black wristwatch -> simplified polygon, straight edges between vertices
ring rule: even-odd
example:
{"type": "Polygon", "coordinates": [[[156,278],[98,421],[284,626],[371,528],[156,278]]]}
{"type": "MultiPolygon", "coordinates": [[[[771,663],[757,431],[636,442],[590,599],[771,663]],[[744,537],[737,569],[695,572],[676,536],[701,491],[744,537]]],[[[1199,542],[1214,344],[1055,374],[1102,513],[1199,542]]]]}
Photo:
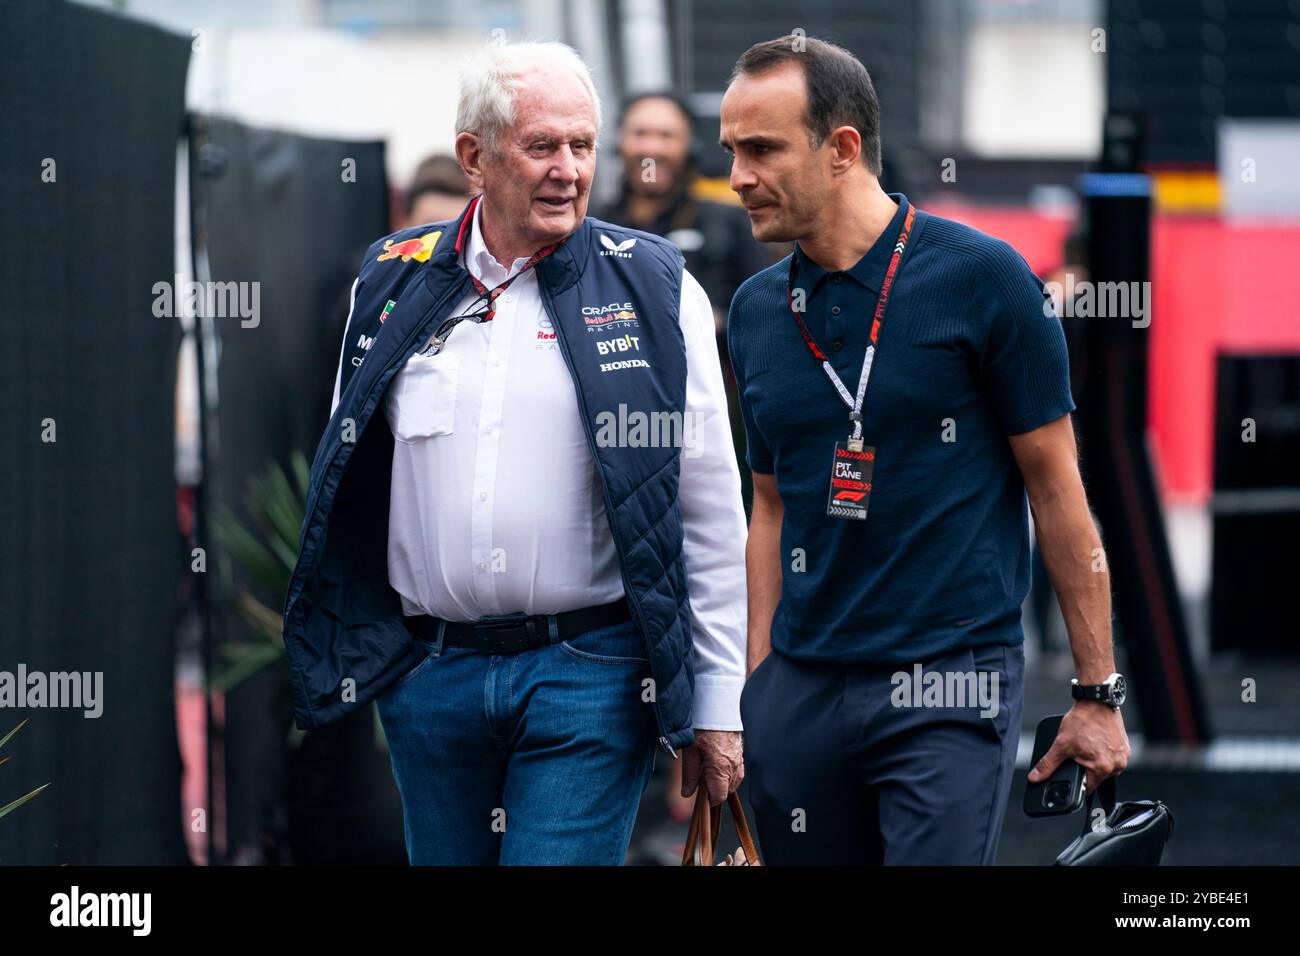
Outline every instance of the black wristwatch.
{"type": "Polygon", "coordinates": [[[1117,710],[1122,706],[1125,701],[1127,693],[1126,681],[1122,674],[1116,673],[1110,674],[1102,684],[1085,685],[1080,684],[1077,678],[1071,679],[1071,693],[1074,700],[1088,700],[1102,702],[1117,710]]]}

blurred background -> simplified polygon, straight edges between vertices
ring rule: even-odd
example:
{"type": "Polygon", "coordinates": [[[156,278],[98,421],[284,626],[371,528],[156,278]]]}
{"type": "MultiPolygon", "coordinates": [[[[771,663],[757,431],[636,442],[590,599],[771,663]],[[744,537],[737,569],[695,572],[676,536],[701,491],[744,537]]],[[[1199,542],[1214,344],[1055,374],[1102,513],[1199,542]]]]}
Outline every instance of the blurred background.
{"type": "MultiPolygon", "coordinates": [[[[1084,471],[1113,574],[1118,664],[1131,683],[1125,717],[1135,753],[1119,798],[1162,798],[1177,818],[1166,864],[1300,863],[1300,644],[1295,595],[1300,566],[1300,0],[483,0],[472,5],[441,0],[10,0],[0,12],[0,314],[0,497],[7,518],[0,554],[0,864],[264,864],[404,861],[401,808],[374,708],[304,735],[293,727],[279,620],[302,520],[304,471],[327,419],[351,283],[367,244],[395,228],[457,215],[468,197],[452,152],[458,58],[476,44],[531,38],[563,39],[591,64],[606,115],[591,213],[664,234],[682,248],[717,308],[720,340],[734,287],[789,250],[755,244],[729,187],[716,114],[733,62],[751,43],[799,31],[843,44],[868,66],[881,99],[886,189],[1011,242],[1057,294],[1070,348],[1084,471]],[[1082,282],[1150,283],[1149,323],[1085,317],[1070,305],[1082,282]],[[51,706],[20,690],[27,672],[101,675],[100,706],[51,706]],[[226,307],[186,293],[191,282],[230,284],[226,307]],[[656,185],[624,174],[649,155],[659,163],[656,185]]],[[[1050,588],[1040,572],[1025,609],[1028,673],[1021,753],[998,862],[1049,864],[1078,830],[1078,817],[1029,819],[1020,808],[1035,723],[1068,708],[1073,662],[1050,588]]],[[[643,801],[629,863],[676,863],[687,824],[663,757],[643,801]]]]}

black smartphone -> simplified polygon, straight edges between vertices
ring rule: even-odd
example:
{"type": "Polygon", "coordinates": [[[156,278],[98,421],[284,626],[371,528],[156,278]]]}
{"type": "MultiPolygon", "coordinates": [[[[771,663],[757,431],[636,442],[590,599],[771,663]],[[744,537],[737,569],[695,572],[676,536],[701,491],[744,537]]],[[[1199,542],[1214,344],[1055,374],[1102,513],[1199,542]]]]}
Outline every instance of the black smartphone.
{"type": "MultiPolygon", "coordinates": [[[[1027,782],[1024,799],[1024,812],[1030,816],[1045,816],[1071,813],[1082,808],[1084,802],[1085,770],[1073,760],[1067,760],[1058,767],[1051,777],[1038,783],[1027,782]]],[[[1044,717],[1037,726],[1030,768],[1036,765],[1050,748],[1058,734],[1063,714],[1044,717]]]]}

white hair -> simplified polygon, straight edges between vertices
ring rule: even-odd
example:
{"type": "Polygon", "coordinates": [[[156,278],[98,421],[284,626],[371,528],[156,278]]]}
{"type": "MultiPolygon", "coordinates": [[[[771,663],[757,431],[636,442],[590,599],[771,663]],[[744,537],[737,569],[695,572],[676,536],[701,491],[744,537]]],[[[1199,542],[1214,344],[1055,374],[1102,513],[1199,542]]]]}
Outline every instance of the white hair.
{"type": "Polygon", "coordinates": [[[587,91],[593,105],[597,136],[601,127],[600,101],[587,65],[573,48],[560,42],[526,41],[528,42],[490,44],[475,51],[462,68],[455,133],[470,132],[480,137],[489,151],[498,153],[501,134],[515,122],[515,98],[526,77],[534,73],[571,73],[587,91]]]}

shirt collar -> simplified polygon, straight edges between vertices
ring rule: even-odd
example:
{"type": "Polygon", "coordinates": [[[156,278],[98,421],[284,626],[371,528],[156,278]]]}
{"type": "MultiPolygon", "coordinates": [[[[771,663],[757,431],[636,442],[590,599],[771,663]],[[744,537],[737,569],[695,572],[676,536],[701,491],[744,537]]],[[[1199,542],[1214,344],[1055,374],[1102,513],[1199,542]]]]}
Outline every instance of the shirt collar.
{"type": "MultiPolygon", "coordinates": [[[[908,200],[903,193],[889,193],[890,198],[899,204],[892,219],[872,246],[857,263],[843,272],[871,291],[879,294],[882,280],[906,215],[908,200]]],[[[832,272],[825,269],[811,259],[796,241],[797,277],[798,284],[811,291],[832,272]]]]}
{"type": "Polygon", "coordinates": [[[515,274],[529,261],[527,257],[515,259],[508,270],[502,267],[487,248],[482,238],[481,214],[485,203],[485,196],[475,206],[468,244],[465,248],[463,265],[478,279],[486,285],[495,285],[515,274]]]}

